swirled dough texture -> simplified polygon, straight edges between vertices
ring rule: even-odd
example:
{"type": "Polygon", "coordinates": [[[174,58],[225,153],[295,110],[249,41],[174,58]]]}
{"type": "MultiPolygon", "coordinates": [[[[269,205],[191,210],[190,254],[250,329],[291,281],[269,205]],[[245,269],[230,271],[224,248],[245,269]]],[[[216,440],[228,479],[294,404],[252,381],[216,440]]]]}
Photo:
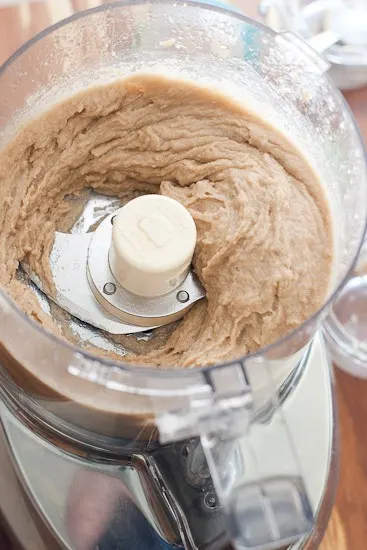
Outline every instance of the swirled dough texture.
{"type": "Polygon", "coordinates": [[[91,88],[56,106],[21,130],[14,141],[0,156],[1,197],[0,282],[26,313],[53,330],[51,318],[42,312],[33,293],[15,278],[18,263],[28,255],[31,266],[52,286],[49,258],[55,230],[72,207],[71,196],[76,196],[87,188],[111,195],[126,197],[130,193],[161,193],[180,201],[191,213],[197,226],[198,238],[193,266],[206,288],[207,299],[197,304],[158,348],[128,359],[138,363],[159,366],[193,367],[225,361],[254,351],[274,341],[298,326],[321,306],[328,288],[332,261],[332,237],[328,204],[319,181],[301,154],[276,130],[243,106],[193,84],[156,76],[141,75],[106,86],[91,88]]]}

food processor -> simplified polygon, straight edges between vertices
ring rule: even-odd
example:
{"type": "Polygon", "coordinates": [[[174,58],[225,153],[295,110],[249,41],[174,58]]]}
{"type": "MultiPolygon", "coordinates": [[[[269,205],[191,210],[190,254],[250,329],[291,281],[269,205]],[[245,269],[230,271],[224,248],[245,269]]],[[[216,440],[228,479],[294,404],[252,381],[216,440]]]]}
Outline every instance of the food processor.
{"type": "Polygon", "coordinates": [[[293,33],[277,33],[229,9],[205,3],[158,0],[118,2],[79,13],[41,33],[12,56],[0,70],[0,148],[4,147],[16,134],[21,125],[60,100],[93,84],[103,84],[137,72],[178,76],[246,101],[298,145],[324,182],[333,218],[335,257],[332,285],[322,308],[300,327],[267,347],[232,362],[188,369],[155,369],[124,363],[124,350],[108,334],[128,334],[137,341],[153,338],[157,327],[174,322],[206,294],[190,266],[195,231],[187,220],[187,240],[180,245],[180,263],[156,267],[168,277],[159,279],[154,297],[145,295],[138,264],[128,260],[134,268],[128,287],[140,298],[129,304],[130,294],[117,292],[124,257],[118,235],[122,211],[138,200],[137,212],[146,207],[137,198],[123,206],[110,197],[93,194],[69,233],[56,235],[50,263],[58,294],[50,299],[28,264],[19,266],[19,278],[33,289],[46,314],[68,324],[72,335],[100,350],[114,351],[122,357],[114,362],[52,334],[24,314],[5,292],[0,292],[0,512],[21,550],[217,549],[222,548],[261,550],[316,548],[322,538],[333,502],[337,471],[337,429],[331,360],[339,349],[337,337],[330,347],[332,319],[344,286],[353,284],[357,258],[364,239],[367,208],[367,173],[362,142],[350,112],[328,76],[329,64],[293,33]],[[64,308],[72,317],[57,317],[64,308]],[[110,272],[104,271],[109,254],[110,272]]]}

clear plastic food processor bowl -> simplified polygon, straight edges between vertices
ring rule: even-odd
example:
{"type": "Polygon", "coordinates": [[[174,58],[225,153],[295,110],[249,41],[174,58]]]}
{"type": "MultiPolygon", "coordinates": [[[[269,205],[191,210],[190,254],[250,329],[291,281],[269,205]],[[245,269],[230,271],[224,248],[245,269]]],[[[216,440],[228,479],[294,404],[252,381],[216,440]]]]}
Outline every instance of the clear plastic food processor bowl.
{"type": "Polygon", "coordinates": [[[246,101],[292,138],[306,154],[325,184],[333,213],[335,240],[335,261],[333,283],[322,309],[287,337],[260,351],[231,363],[196,369],[160,371],[97,359],[47,333],[36,323],[24,316],[4,292],[0,292],[0,348],[2,364],[1,391],[4,400],[31,426],[39,426],[79,444],[83,448],[118,449],[121,439],[152,445],[168,445],[177,441],[200,438],[217,494],[225,514],[228,536],[237,548],[278,548],[292,543],[309,530],[312,520],[298,462],[282,411],[280,391],[298,368],[307,368],[308,352],[312,339],[353,269],[364,236],[367,204],[367,172],[361,139],[346,104],[327,76],[328,64],[292,33],[276,33],[236,13],[205,4],[167,0],[116,3],[76,15],[42,33],[19,50],[0,70],[0,146],[4,147],[23,123],[57,101],[91,84],[103,83],[140,71],[184,77],[246,101]],[[271,412],[276,430],[276,450],[273,437],[267,437],[266,424],[256,431],[259,417],[266,410],[271,412]],[[227,468],[234,448],[247,467],[227,468]],[[264,457],[282,453],[283,461],[267,462],[263,471],[264,457]],[[249,515],[257,520],[250,524],[244,520],[249,515]]]}

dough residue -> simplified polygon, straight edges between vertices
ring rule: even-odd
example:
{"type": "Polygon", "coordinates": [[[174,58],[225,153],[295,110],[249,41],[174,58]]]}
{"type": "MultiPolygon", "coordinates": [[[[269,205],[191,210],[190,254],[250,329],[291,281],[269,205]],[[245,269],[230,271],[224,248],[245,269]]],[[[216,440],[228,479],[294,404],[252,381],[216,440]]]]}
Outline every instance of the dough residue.
{"type": "Polygon", "coordinates": [[[198,238],[193,265],[206,290],[207,298],[195,305],[164,342],[160,341],[158,348],[127,359],[136,363],[164,367],[196,367],[233,359],[257,350],[283,336],[306,320],[322,305],[329,286],[332,262],[332,236],[329,207],[320,182],[302,154],[283,136],[258,116],[223,96],[186,82],[155,76],[137,76],[101,87],[90,88],[57,105],[41,117],[29,123],[0,155],[0,283],[24,312],[55,332],[60,331],[42,310],[31,290],[15,277],[18,265],[25,257],[42,280],[52,285],[49,257],[55,231],[70,212],[73,202],[69,196],[76,197],[88,189],[123,198],[131,194],[160,193],[176,199],[189,209],[196,223],[198,238]]]}

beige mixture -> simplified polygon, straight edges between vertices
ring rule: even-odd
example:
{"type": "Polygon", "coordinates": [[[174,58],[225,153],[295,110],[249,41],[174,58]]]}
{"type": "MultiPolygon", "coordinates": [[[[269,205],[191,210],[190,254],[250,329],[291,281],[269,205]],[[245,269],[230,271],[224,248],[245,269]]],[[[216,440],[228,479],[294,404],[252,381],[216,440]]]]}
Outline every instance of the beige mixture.
{"type": "Polygon", "coordinates": [[[90,89],[58,105],[41,118],[33,121],[19,133],[15,140],[0,156],[0,283],[26,313],[56,332],[50,317],[43,313],[33,293],[15,278],[18,263],[28,255],[30,264],[47,284],[52,285],[48,260],[55,230],[73,207],[69,196],[81,194],[86,188],[123,198],[135,193],[161,193],[180,201],[191,213],[197,226],[198,238],[194,261],[195,270],[206,288],[207,298],[196,305],[177,326],[166,342],[131,359],[135,362],[160,366],[192,367],[215,363],[249,353],[277,339],[299,325],[321,306],[328,288],[332,262],[332,235],[328,205],[319,181],[301,154],[266,122],[225,98],[187,83],[153,76],[138,76],[112,85],[90,89]]]}

